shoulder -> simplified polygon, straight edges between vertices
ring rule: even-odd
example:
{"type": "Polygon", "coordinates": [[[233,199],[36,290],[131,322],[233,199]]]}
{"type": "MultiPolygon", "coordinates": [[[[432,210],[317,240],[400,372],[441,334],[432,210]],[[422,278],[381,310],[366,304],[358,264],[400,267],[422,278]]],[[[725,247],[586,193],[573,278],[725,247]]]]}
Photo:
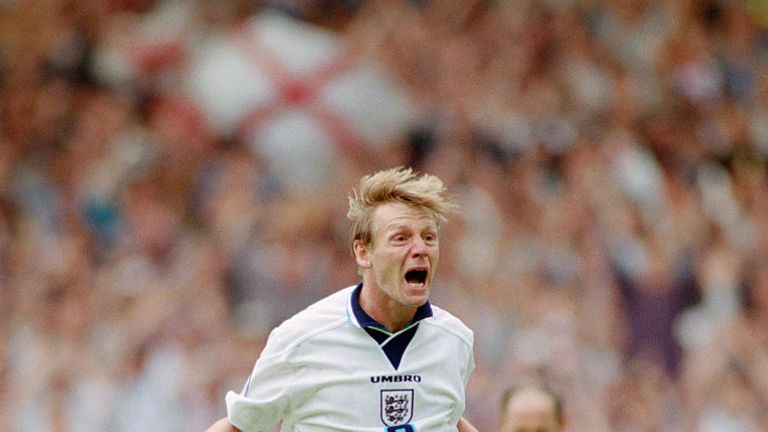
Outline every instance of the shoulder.
{"type": "Polygon", "coordinates": [[[351,291],[355,287],[346,287],[320,300],[304,309],[282,323],[270,333],[268,344],[274,350],[280,351],[292,349],[304,341],[324,332],[332,330],[348,322],[347,313],[347,305],[351,291]]]}
{"type": "Polygon", "coordinates": [[[433,313],[432,319],[423,320],[424,322],[439,329],[443,332],[453,335],[471,347],[474,342],[474,335],[472,330],[462,321],[460,319],[449,312],[435,305],[431,305],[433,313]]]}

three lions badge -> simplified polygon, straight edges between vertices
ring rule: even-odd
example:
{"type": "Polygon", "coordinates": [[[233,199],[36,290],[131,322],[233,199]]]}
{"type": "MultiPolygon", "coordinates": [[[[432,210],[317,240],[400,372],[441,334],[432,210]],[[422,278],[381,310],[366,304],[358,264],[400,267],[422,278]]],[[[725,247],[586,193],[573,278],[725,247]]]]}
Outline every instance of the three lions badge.
{"type": "Polygon", "coordinates": [[[414,430],[412,426],[408,424],[413,416],[413,411],[414,389],[393,389],[391,390],[381,390],[381,399],[380,403],[381,409],[381,419],[386,426],[388,432],[411,432],[414,430]]]}

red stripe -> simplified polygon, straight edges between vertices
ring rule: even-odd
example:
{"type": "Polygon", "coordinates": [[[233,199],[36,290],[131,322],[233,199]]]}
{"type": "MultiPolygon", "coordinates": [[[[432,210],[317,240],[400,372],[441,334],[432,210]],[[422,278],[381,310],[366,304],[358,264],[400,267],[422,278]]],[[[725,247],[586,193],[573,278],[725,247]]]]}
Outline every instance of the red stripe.
{"type": "Polygon", "coordinates": [[[260,41],[259,36],[248,28],[241,28],[234,37],[236,44],[257,69],[274,85],[277,91],[277,99],[267,106],[256,108],[243,119],[240,133],[243,138],[251,138],[262,128],[265,123],[285,109],[301,109],[325,128],[337,150],[349,156],[356,158],[364,154],[361,140],[349,123],[318,100],[318,96],[322,88],[349,70],[354,63],[354,58],[348,50],[343,50],[334,60],[321,65],[310,75],[301,76],[287,68],[274,52],[260,41]]]}

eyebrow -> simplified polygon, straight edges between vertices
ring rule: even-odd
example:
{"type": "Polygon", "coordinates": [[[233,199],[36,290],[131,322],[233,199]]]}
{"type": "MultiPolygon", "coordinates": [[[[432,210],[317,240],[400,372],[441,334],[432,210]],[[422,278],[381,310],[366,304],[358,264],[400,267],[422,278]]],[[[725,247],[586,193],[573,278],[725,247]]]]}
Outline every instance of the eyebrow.
{"type": "MultiPolygon", "coordinates": [[[[389,231],[408,230],[413,230],[407,224],[395,223],[386,226],[385,228],[389,233],[389,231]]],[[[420,231],[428,230],[437,231],[437,223],[431,223],[420,231]]]]}

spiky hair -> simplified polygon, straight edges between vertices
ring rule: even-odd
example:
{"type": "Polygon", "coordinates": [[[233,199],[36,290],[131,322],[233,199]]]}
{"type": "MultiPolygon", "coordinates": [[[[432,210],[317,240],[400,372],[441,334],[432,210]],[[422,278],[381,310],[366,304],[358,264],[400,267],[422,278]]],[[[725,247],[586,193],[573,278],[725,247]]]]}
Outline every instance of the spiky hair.
{"type": "Polygon", "coordinates": [[[349,205],[347,216],[352,222],[351,231],[352,242],[359,240],[365,245],[371,244],[372,236],[372,214],[376,207],[382,204],[393,202],[399,202],[430,212],[438,223],[446,221],[448,215],[458,210],[458,205],[452,198],[448,197],[444,183],[437,176],[426,174],[420,174],[408,167],[398,167],[384,170],[362,177],[350,193],[348,197],[349,205]]]}

